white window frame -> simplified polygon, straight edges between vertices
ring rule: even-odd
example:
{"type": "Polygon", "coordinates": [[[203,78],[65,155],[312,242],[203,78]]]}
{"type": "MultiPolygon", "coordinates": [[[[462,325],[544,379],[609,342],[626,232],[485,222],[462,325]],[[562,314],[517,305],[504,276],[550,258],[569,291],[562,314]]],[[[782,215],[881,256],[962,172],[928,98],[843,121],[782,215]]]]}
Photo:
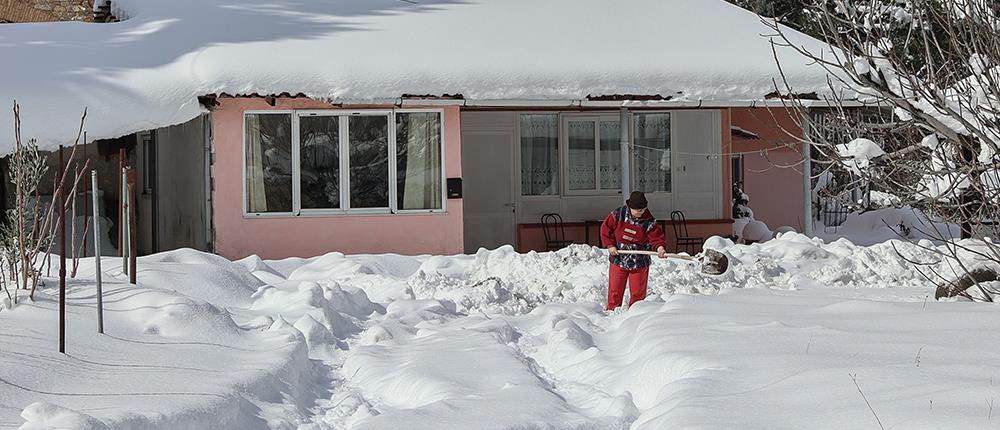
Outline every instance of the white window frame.
{"type": "Polygon", "coordinates": [[[242,155],[242,174],[243,214],[244,218],[257,218],[351,216],[413,215],[447,213],[446,134],[446,121],[444,109],[424,108],[406,109],[356,109],[260,110],[248,110],[243,112],[242,155]],[[252,114],[290,114],[292,131],[292,212],[269,212],[263,213],[247,211],[246,156],[246,118],[252,114]],[[440,134],[439,139],[441,158],[440,174],[441,190],[439,209],[399,209],[397,191],[397,152],[396,115],[406,113],[437,113],[440,121],[440,134]],[[301,204],[301,153],[300,118],[304,116],[330,116],[338,118],[340,181],[340,208],[314,209],[302,209],[301,204]],[[350,208],[349,118],[353,116],[385,116],[388,122],[388,207],[380,208],[350,208]]]}
{"type": "Polygon", "coordinates": [[[241,147],[242,205],[242,210],[245,218],[275,218],[295,216],[297,182],[296,179],[296,174],[298,162],[297,158],[298,146],[296,142],[298,132],[296,128],[297,123],[293,110],[248,110],[243,112],[241,138],[242,136],[241,147]],[[247,116],[257,114],[283,114],[290,115],[292,153],[292,212],[248,212],[248,206],[247,181],[247,155],[246,151],[247,135],[247,116]]]}
{"type": "MultiPolygon", "coordinates": [[[[621,187],[614,189],[601,189],[600,166],[601,162],[600,143],[600,123],[606,121],[620,122],[620,118],[606,113],[597,112],[591,113],[584,113],[560,114],[559,140],[560,152],[560,167],[562,191],[563,196],[608,196],[621,194],[621,187]],[[594,147],[595,177],[595,189],[572,190],[569,185],[569,142],[568,125],[570,121],[587,122],[593,122],[595,129],[594,147]]],[[[632,121],[630,116],[628,127],[632,127],[632,121]]],[[[634,178],[629,178],[630,183],[634,178]]]]}
{"type": "Polygon", "coordinates": [[[410,108],[406,109],[393,109],[393,114],[390,118],[391,128],[390,161],[391,165],[390,172],[391,208],[394,214],[413,214],[446,213],[447,193],[446,154],[445,138],[446,130],[444,109],[426,108],[410,108]],[[440,120],[440,135],[439,139],[441,163],[440,174],[441,194],[440,209],[398,209],[398,202],[397,187],[398,181],[397,163],[396,120],[395,115],[401,113],[438,113],[440,120]]]}

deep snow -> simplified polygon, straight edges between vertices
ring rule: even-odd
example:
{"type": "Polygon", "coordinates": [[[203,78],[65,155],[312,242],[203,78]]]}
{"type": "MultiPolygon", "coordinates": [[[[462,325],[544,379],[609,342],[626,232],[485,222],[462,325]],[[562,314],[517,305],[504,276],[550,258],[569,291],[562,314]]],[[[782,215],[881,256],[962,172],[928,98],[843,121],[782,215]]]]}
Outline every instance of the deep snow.
{"type": "MultiPolygon", "coordinates": [[[[0,75],[0,136],[13,137],[12,99],[21,102],[24,137],[38,139],[43,148],[72,143],[84,108],[90,109],[86,127],[90,139],[101,139],[186,122],[203,112],[196,97],[215,94],[303,94],[323,100],[397,102],[404,94],[427,95],[462,94],[466,100],[585,100],[587,96],[623,94],[658,95],[688,102],[758,102],[775,90],[775,79],[780,80],[768,35],[774,33],[754,14],[721,0],[426,0],[287,0],[271,4],[247,0],[115,0],[113,4],[129,19],[114,24],[60,23],[11,24],[0,27],[0,54],[10,62],[0,75]]],[[[830,93],[826,72],[789,49],[778,48],[783,70],[794,93],[830,93]]],[[[790,40],[817,53],[826,48],[821,42],[789,29],[790,40]]],[[[0,154],[10,151],[11,139],[0,140],[0,154]]]]}
{"type": "MultiPolygon", "coordinates": [[[[876,417],[888,428],[987,428],[995,425],[1000,365],[995,361],[1000,315],[992,304],[933,301],[933,287],[895,252],[930,262],[935,254],[901,241],[860,248],[844,240],[829,244],[788,233],[768,242],[742,247],[714,237],[708,245],[732,256],[731,271],[717,277],[703,275],[684,261],[656,261],[652,269],[650,297],[627,310],[603,312],[607,264],[605,252],[579,244],[557,252],[518,254],[506,248],[464,256],[328,255],[268,262],[252,257],[235,262],[185,249],[140,259],[139,287],[117,283],[108,287],[107,337],[94,334],[91,264],[71,287],[69,356],[57,355],[51,279],[36,303],[0,311],[0,427],[33,429],[68,428],[279,428],[283,429],[492,428],[654,429],[667,428],[878,428],[876,417]]],[[[114,258],[103,261],[108,275],[120,274],[114,258]]],[[[946,276],[946,263],[931,268],[946,276]]]]}

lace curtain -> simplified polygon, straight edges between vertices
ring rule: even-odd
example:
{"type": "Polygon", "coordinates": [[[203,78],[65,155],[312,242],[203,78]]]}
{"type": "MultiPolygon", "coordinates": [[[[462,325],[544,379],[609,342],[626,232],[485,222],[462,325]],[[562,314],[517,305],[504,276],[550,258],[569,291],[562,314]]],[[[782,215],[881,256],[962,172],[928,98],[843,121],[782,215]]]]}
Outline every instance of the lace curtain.
{"type": "Polygon", "coordinates": [[[526,196],[537,195],[559,195],[558,126],[558,116],[554,114],[529,114],[520,116],[521,174],[521,194],[526,196]]]}
{"type": "Polygon", "coordinates": [[[636,190],[646,192],[671,192],[670,113],[656,113],[654,114],[637,114],[634,118],[634,130],[633,142],[635,146],[634,157],[635,170],[634,174],[636,190]]]}

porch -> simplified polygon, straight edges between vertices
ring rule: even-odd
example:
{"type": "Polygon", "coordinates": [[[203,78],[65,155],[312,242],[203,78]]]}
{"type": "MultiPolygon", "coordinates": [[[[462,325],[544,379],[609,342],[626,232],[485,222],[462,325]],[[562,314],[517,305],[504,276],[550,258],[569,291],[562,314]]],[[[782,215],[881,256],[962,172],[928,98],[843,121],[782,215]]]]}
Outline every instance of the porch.
{"type": "Polygon", "coordinates": [[[464,225],[466,253],[511,243],[521,252],[547,249],[541,219],[544,214],[553,213],[561,216],[567,241],[599,245],[599,224],[611,210],[623,204],[623,192],[637,190],[646,192],[652,214],[662,221],[669,249],[673,251],[676,235],[669,216],[672,211],[682,211],[686,217],[690,236],[706,237],[732,234],[730,167],[730,113],[728,109],[666,109],[638,108],[625,111],[604,109],[462,109],[462,154],[465,210],[464,225]],[[622,140],[627,141],[631,150],[622,155],[622,140]]]}
{"type": "MultiPolygon", "coordinates": [[[[600,219],[580,222],[564,222],[563,227],[565,239],[574,244],[586,244],[594,246],[601,246],[600,239],[600,219]]],[[[527,223],[517,225],[517,247],[520,252],[535,251],[544,251],[548,248],[543,230],[545,226],[541,223],[527,223]]],[[[688,235],[705,239],[712,236],[727,236],[731,234],[733,219],[720,219],[718,220],[687,220],[687,227],[688,235]]],[[[677,232],[674,222],[668,219],[658,219],[657,222],[664,232],[668,252],[675,252],[686,251],[683,246],[678,247],[677,232]]],[[[701,245],[693,247],[694,252],[701,252],[701,245]]]]}

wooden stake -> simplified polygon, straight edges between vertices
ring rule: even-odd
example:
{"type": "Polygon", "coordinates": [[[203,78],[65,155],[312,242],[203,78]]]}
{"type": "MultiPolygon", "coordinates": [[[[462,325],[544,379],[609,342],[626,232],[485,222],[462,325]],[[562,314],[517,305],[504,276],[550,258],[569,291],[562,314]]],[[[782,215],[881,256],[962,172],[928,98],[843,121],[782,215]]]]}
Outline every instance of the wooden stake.
{"type": "MultiPolygon", "coordinates": [[[[60,219],[60,258],[59,281],[59,353],[65,353],[65,306],[66,284],[66,245],[65,236],[66,232],[65,223],[65,216],[61,216],[60,219]]],[[[65,189],[62,187],[64,174],[60,174],[60,186],[56,188],[59,192],[59,204],[58,208],[61,215],[65,215],[65,189]]],[[[66,168],[64,161],[64,148],[60,144],[59,153],[59,159],[60,173],[64,173],[66,168]]]]}

